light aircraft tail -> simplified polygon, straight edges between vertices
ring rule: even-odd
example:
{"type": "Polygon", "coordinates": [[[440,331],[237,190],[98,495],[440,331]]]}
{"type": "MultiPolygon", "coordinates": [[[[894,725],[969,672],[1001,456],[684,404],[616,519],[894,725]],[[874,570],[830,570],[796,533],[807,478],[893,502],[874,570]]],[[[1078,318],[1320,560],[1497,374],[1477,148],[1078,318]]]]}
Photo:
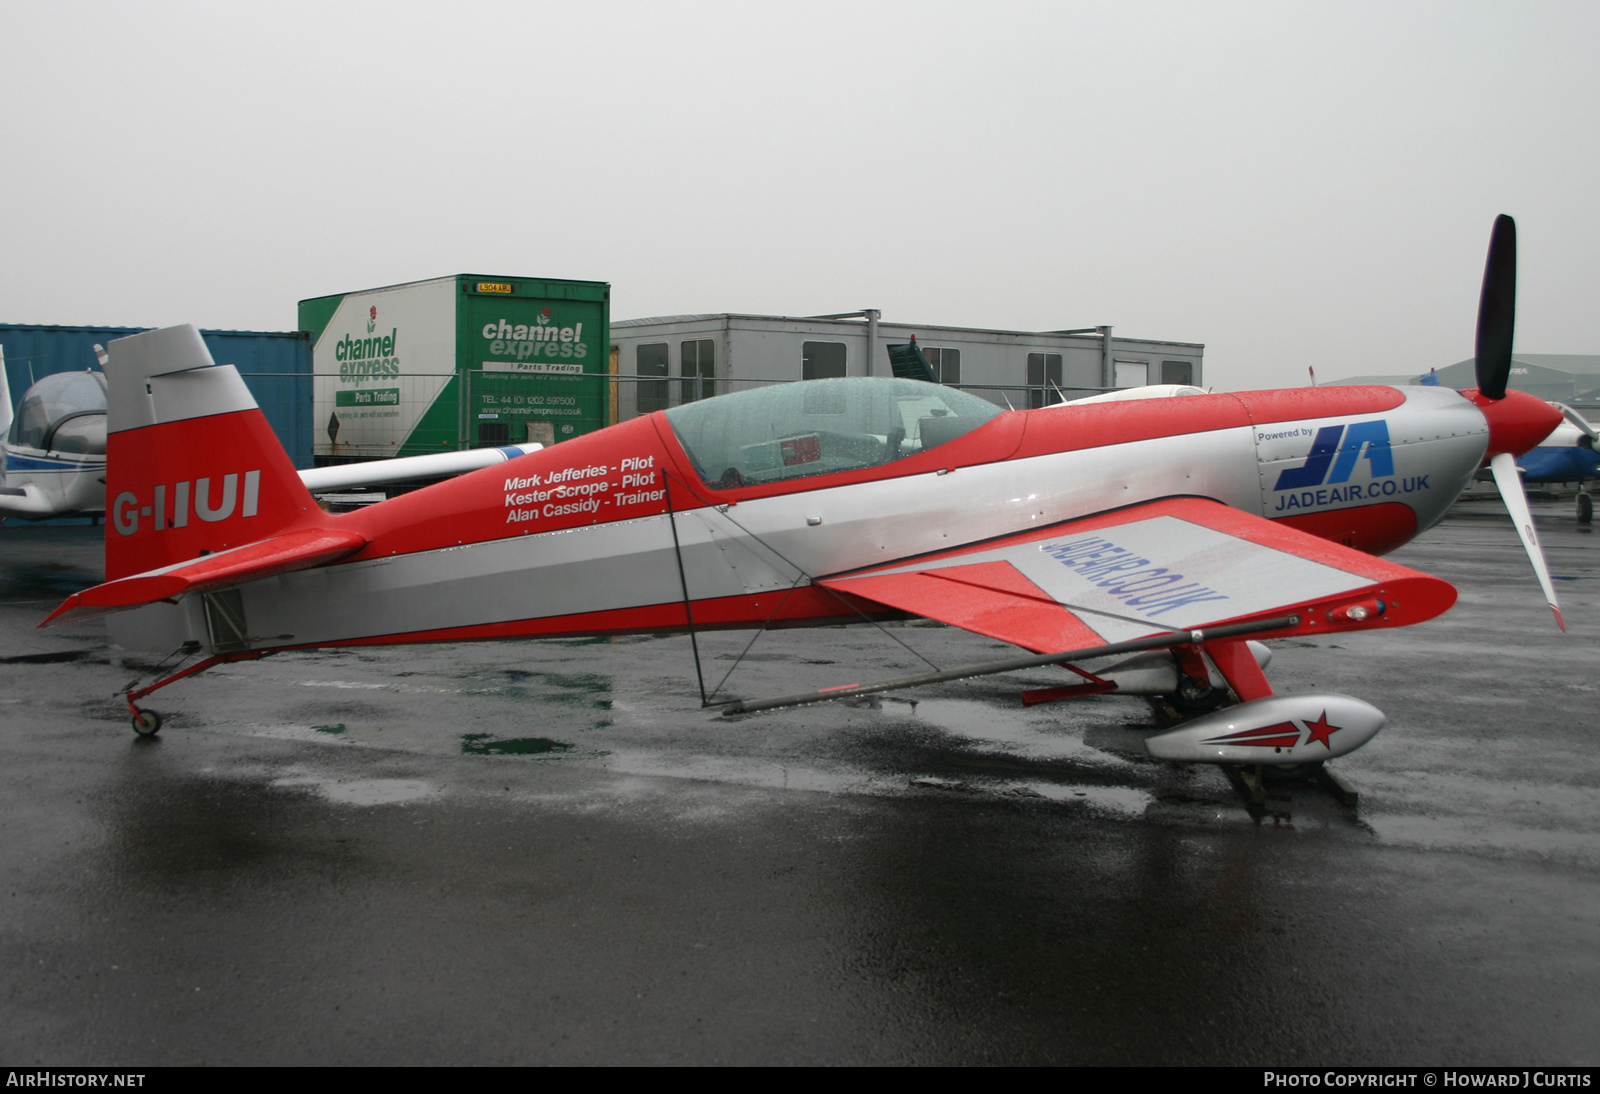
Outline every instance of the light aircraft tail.
{"type": "Polygon", "coordinates": [[[3,346],[0,346],[0,436],[7,434],[14,416],[12,399],[10,393],[8,376],[5,369],[3,346]]]}
{"type": "Polygon", "coordinates": [[[193,325],[147,332],[112,341],[108,360],[106,583],[73,596],[44,622],[56,622],[69,613],[98,615],[334,561],[365,546],[365,536],[337,528],[337,520],[319,509],[233,365],[217,366],[193,325]]]}
{"type": "Polygon", "coordinates": [[[216,365],[194,326],[180,326],[131,336],[111,342],[108,367],[106,572],[111,581],[258,541],[323,516],[235,368],[216,365]]]}

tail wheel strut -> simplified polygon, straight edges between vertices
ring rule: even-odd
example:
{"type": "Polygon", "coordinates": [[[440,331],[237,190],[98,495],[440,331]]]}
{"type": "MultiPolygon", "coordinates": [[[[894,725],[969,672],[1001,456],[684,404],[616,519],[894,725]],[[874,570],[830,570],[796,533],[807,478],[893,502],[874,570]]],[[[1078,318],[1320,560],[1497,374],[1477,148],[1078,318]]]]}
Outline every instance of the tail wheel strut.
{"type": "Polygon", "coordinates": [[[171,674],[148,685],[128,690],[125,696],[134,731],[141,737],[152,738],[158,733],[163,723],[162,715],[154,711],[141,709],[137,704],[139,700],[170,684],[199,673],[219,663],[259,659],[270,651],[244,651],[208,657],[180,671],[171,674]]]}

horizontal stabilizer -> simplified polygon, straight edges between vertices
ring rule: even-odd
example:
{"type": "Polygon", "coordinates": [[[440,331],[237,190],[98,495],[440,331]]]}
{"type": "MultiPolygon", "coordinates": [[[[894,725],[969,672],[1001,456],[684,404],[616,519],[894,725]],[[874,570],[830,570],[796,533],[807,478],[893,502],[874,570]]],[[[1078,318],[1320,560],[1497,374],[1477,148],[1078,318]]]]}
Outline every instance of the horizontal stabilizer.
{"type": "Polygon", "coordinates": [[[184,562],[107,582],[71,596],[39,625],[48,626],[64,621],[69,616],[80,619],[97,617],[192,593],[200,593],[337,561],[358,551],[368,543],[366,536],[349,530],[308,529],[286,533],[184,562]]]}

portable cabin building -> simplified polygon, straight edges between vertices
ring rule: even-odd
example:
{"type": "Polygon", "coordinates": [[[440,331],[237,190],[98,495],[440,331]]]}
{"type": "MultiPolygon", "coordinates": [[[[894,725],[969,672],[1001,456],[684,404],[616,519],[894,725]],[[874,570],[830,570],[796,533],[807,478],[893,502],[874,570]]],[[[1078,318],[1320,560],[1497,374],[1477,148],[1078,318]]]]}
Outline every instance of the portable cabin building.
{"type": "Polygon", "coordinates": [[[314,452],[319,463],[413,455],[527,441],[553,443],[608,425],[606,351],[609,344],[609,285],[603,282],[462,274],[299,301],[299,322],[311,336],[314,373],[314,419],[320,424],[314,452]]]}
{"type": "Polygon", "coordinates": [[[666,316],[618,321],[612,324],[613,413],[618,420],[757,384],[820,378],[892,374],[887,346],[917,340],[938,379],[1006,407],[1034,407],[1114,388],[1160,383],[1202,384],[1203,344],[1112,337],[1110,327],[1036,332],[885,322],[869,310],[852,316],[803,317],[722,313],[666,316]]]}

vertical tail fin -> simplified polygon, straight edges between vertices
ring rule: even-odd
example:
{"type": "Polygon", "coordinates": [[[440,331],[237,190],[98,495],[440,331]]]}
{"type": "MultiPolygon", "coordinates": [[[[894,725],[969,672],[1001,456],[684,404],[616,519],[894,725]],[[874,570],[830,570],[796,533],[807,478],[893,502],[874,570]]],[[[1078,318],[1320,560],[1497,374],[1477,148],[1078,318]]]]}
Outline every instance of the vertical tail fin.
{"type": "Polygon", "coordinates": [[[5,369],[3,346],[0,346],[0,438],[8,433],[14,414],[13,405],[10,393],[8,374],[5,369]]]}
{"type": "Polygon", "coordinates": [[[106,571],[108,581],[255,542],[288,530],[320,524],[324,518],[233,365],[216,365],[195,327],[187,325],[142,333],[111,341],[105,369],[108,381],[106,571]]]}

